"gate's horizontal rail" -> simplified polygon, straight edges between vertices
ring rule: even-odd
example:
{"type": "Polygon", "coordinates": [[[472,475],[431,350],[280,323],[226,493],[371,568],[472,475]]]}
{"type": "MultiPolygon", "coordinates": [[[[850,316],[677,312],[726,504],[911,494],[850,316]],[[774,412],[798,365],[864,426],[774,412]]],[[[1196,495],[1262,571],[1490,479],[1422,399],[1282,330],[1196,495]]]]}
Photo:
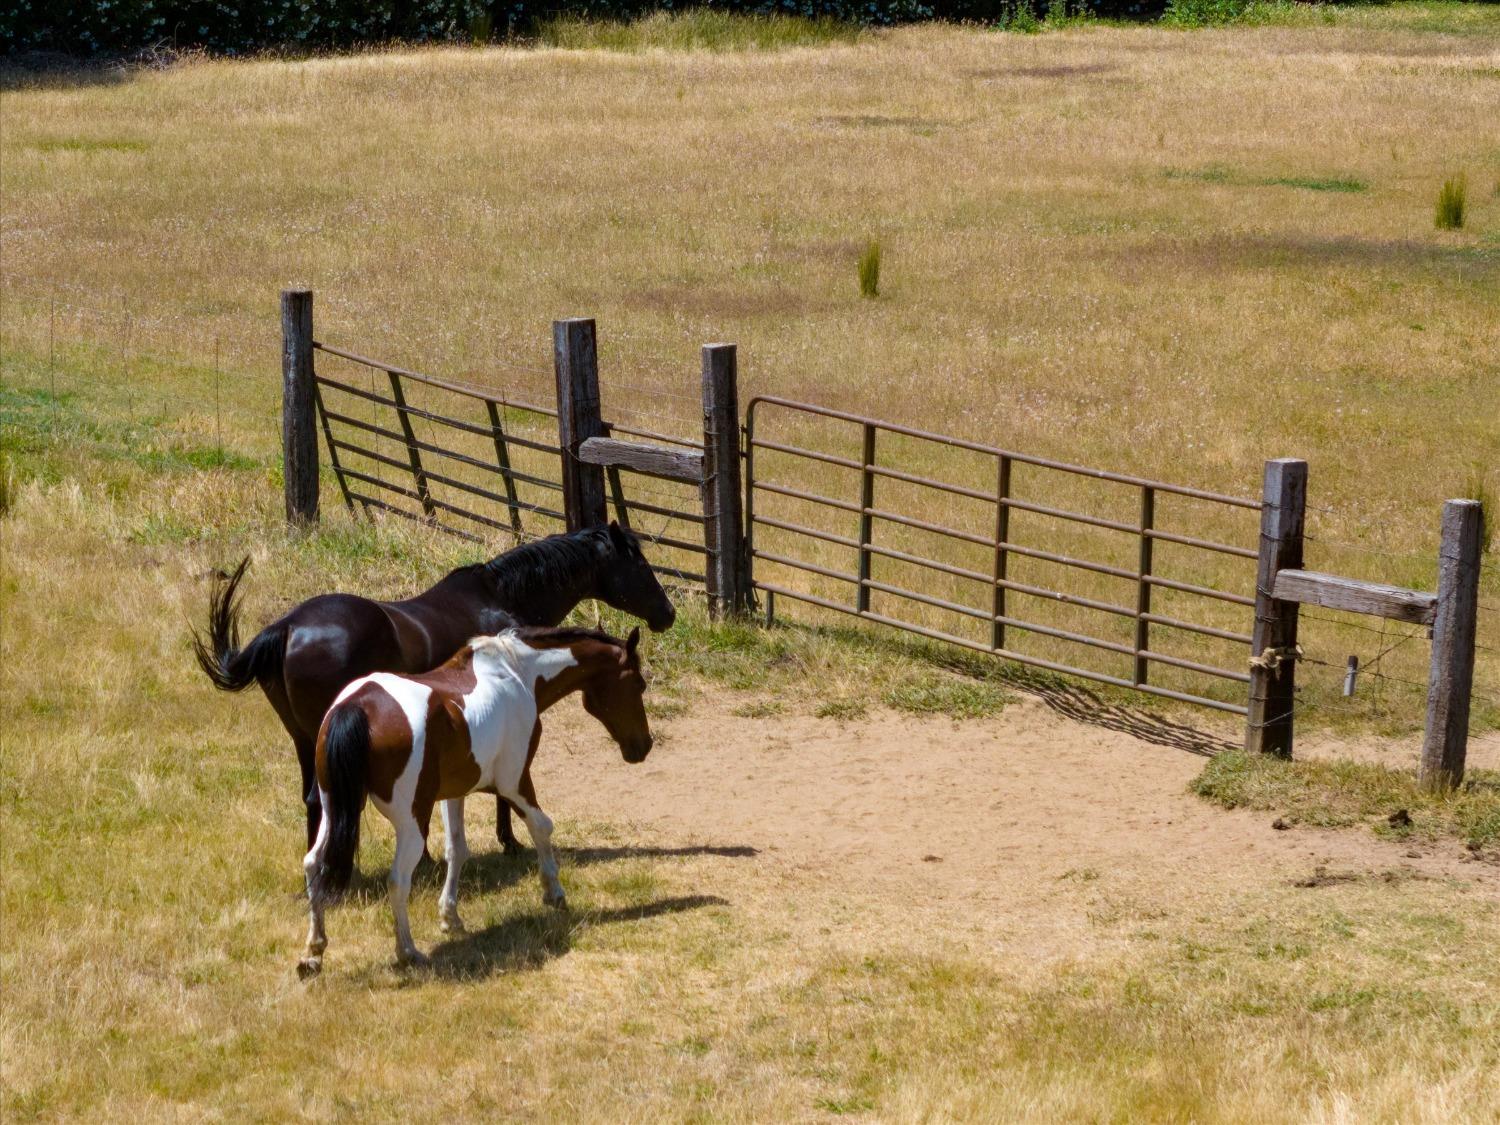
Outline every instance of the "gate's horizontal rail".
{"type": "MultiPolygon", "coordinates": [[[[331,388],[377,404],[387,406],[401,415],[419,418],[477,436],[493,439],[496,431],[490,426],[476,424],[399,402],[392,397],[386,396],[321,376],[316,376],[316,382],[321,386],[331,388]]],[[[505,443],[560,456],[560,447],[524,438],[506,431],[504,437],[505,443]]],[[[405,436],[397,433],[396,438],[404,443],[405,436]]],[[[348,415],[336,415],[341,420],[349,420],[348,415]]],[[[331,411],[329,417],[336,416],[331,411]]]]}
{"type": "Polygon", "coordinates": [[[509,399],[483,388],[452,382],[426,375],[376,360],[314,340],[313,348],[357,364],[463,396],[487,402],[492,402],[499,406],[524,410],[556,418],[557,410],[533,404],[509,399]]]}
{"type": "MultiPolygon", "coordinates": [[[[753,557],[895,596],[977,620],[994,623],[1130,657],[1138,657],[1237,682],[1249,682],[1249,674],[1188,660],[1117,642],[1113,642],[1008,615],[996,615],[982,609],[872,579],[865,579],[796,559],[755,549],[753,557]]],[[[1110,612],[1118,611],[1124,616],[1135,618],[1137,612],[1119,607],[1108,607],[1110,612]]],[[[856,608],[829,603],[831,608],[841,608],[846,612],[856,612],[856,608]]],[[[1159,618],[1160,623],[1195,628],[1164,618],[1159,618]]],[[[1125,680],[1129,687],[1142,685],[1125,680]]],[[[1089,608],[1104,608],[1100,602],[1089,608]]],[[[757,587],[771,588],[757,582],[757,587]]],[[[1230,634],[1229,639],[1241,639],[1230,634]]]]}
{"type": "MultiPolygon", "coordinates": [[[[323,415],[330,422],[338,422],[364,431],[368,434],[376,434],[402,444],[407,444],[407,435],[385,428],[347,414],[324,407],[323,415]]],[[[517,446],[556,456],[562,455],[558,447],[523,438],[515,437],[511,434],[505,434],[504,439],[506,446],[517,446]]],[[[379,395],[372,395],[368,392],[358,392],[365,398],[388,405],[393,410],[400,410],[394,399],[384,399],[379,395]]],[[[328,387],[336,387],[340,390],[351,390],[340,383],[327,383],[320,377],[317,382],[328,387]]],[[[495,432],[486,429],[480,437],[495,438],[495,432]]],[[[488,469],[499,468],[486,461],[478,463],[488,469]]]]}
{"type": "MultiPolygon", "coordinates": [[[[390,437],[408,447],[412,446],[482,470],[486,472],[553,491],[561,491],[561,486],[554,482],[510,469],[504,468],[419,440],[408,443],[404,436],[327,411],[327,420],[349,423],[371,432],[390,437]]],[[[339,438],[327,438],[335,448],[351,452],[397,468],[410,469],[410,461],[401,461],[339,438]]],[[[436,474],[426,470],[425,475],[432,479],[439,479],[436,474]]],[[[512,503],[507,497],[504,503],[512,503]]]]}
{"type": "Polygon", "coordinates": [[[625,496],[620,502],[628,511],[658,515],[694,524],[703,525],[708,521],[703,514],[669,508],[625,496]]]}
{"type": "Polygon", "coordinates": [[[970,639],[917,625],[870,611],[864,611],[801,591],[794,590],[772,583],[756,581],[756,588],[772,594],[890,626],[922,636],[1025,665],[1150,694],[1243,716],[1248,710],[1245,706],[1147,684],[1136,684],[1130,680],[1056,662],[1007,649],[996,649],[970,639]]]}
{"type": "Polygon", "coordinates": [[[452,527],[434,519],[408,511],[374,498],[351,491],[349,494],[351,498],[365,505],[377,508],[420,524],[440,530],[476,543],[484,543],[483,538],[461,529],[452,527]]]}
{"type": "MultiPolygon", "coordinates": [[[[1052,460],[850,413],[772,396],[757,396],[749,402],[748,410],[752,413],[757,405],[763,403],[795,411],[873,427],[888,432],[930,441],[946,446],[1008,459],[1016,464],[1027,464],[1080,476],[1164,492],[1250,509],[1259,510],[1263,504],[1258,500],[1224,494],[1052,460]]],[[[992,500],[993,496],[982,493],[982,498],[992,500]]]]}

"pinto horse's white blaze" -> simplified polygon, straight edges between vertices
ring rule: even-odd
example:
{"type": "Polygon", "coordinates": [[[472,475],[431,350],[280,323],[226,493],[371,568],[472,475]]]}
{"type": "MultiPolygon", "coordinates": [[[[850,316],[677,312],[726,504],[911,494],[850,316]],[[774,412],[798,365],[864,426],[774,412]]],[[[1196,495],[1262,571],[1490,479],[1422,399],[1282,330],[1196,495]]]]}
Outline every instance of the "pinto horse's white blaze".
{"type": "Polygon", "coordinates": [[[442,803],[448,868],[438,907],[443,931],[462,932],[457,904],[460,873],[469,853],[464,831],[463,797],[479,789],[497,793],[522,815],[536,848],[544,903],[563,908],[565,899],[551,842],[552,822],[539,807],[529,769],[541,735],[540,712],[567,693],[583,688],[587,707],[605,724],[632,762],[646,756],[651,740],[639,694],[644,690],[635,649],[637,634],[626,644],[580,630],[528,630],[525,638],[513,632],[476,639],[445,666],[418,678],[378,672],[351,683],[340,694],[322,723],[317,750],[319,796],[326,814],[304,863],[311,906],[308,944],[298,971],[305,976],[318,972],[327,942],[323,921],[331,863],[339,868],[331,882],[347,882],[353,852],[329,859],[339,827],[357,844],[358,810],[349,806],[367,795],[396,831],[396,853],[389,880],[398,959],[403,964],[426,963],[411,937],[407,908],[412,874],[420,858],[433,803],[442,803]],[[332,779],[343,770],[345,791],[332,779]],[[348,781],[350,767],[358,771],[358,780],[348,781]]]}

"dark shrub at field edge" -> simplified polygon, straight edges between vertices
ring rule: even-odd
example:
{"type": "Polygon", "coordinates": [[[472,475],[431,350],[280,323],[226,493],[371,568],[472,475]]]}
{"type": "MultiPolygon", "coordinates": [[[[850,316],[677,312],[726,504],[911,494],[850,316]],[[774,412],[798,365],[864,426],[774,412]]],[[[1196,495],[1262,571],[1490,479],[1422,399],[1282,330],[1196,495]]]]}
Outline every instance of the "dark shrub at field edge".
{"type": "MultiPolygon", "coordinates": [[[[879,26],[938,19],[1004,26],[1021,10],[1051,13],[1051,4],[1034,7],[1011,0],[727,0],[709,5],[661,3],[648,0],[554,0],[544,5],[521,0],[493,3],[472,0],[255,0],[233,5],[191,0],[120,0],[112,4],[81,4],[58,0],[18,0],[0,7],[0,53],[57,52],[67,56],[119,56],[150,49],[203,48],[215,53],[232,54],[275,49],[331,49],[392,42],[486,41],[534,35],[548,21],[565,17],[588,20],[632,20],[657,12],[683,12],[698,8],[763,17],[785,16],[879,26]]],[[[1058,9],[1068,14],[1151,19],[1163,11],[1159,0],[1056,0],[1058,9]]]]}

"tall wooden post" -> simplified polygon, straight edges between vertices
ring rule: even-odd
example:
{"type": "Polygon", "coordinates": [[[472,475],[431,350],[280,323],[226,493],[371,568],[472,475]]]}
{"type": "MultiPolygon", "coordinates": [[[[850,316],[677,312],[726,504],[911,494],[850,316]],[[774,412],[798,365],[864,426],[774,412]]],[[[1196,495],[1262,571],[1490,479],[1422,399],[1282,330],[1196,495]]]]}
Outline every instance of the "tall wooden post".
{"type": "Polygon", "coordinates": [[[286,517],[289,525],[303,526],[316,522],[319,514],[319,472],[313,344],[312,292],[307,290],[284,290],[281,294],[283,401],[283,468],[286,517]]]}
{"type": "Polygon", "coordinates": [[[1437,600],[1428,691],[1427,714],[1420,775],[1423,787],[1432,790],[1451,790],[1463,781],[1474,664],[1483,512],[1480,502],[1456,499],[1445,502],[1442,517],[1437,600]]]}
{"type": "Polygon", "coordinates": [[[600,409],[595,326],[594,319],[572,318],[554,322],[554,352],[564,508],[569,532],[607,523],[607,512],[603,468],[579,460],[579,447],[586,439],[606,436],[600,409]]]}
{"type": "Polygon", "coordinates": [[[1302,568],[1305,511],[1308,468],[1305,460],[1285,458],[1265,462],[1263,505],[1258,560],[1246,740],[1247,751],[1271,753],[1288,759],[1292,756],[1295,695],[1295,653],[1298,625],[1298,603],[1274,599],[1271,595],[1277,571],[1302,568]]]}
{"type": "Polygon", "coordinates": [[[742,503],[736,345],[723,343],[705,345],[702,350],[702,389],[704,450],[702,494],[708,562],[706,574],[710,611],[715,616],[734,615],[750,610],[749,573],[742,503]]]}

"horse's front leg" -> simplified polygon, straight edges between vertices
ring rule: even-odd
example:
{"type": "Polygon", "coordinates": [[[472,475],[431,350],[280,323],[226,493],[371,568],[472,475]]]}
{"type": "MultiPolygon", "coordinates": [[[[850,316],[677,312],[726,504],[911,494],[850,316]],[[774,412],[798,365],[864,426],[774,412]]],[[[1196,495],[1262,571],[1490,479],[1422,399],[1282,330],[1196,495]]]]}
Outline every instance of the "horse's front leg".
{"type": "Polygon", "coordinates": [[[558,876],[558,864],[550,841],[554,823],[537,805],[535,792],[528,769],[523,772],[518,787],[518,794],[510,800],[525,821],[537,853],[539,873],[543,888],[543,902],[560,910],[566,908],[565,895],[558,876]]]}
{"type": "Polygon", "coordinates": [[[466,841],[464,827],[464,798],[444,800],[442,810],[446,840],[445,845],[447,868],[445,881],[440,900],[440,927],[444,933],[460,934],[465,931],[457,909],[460,872],[470,853],[466,841]]]}

